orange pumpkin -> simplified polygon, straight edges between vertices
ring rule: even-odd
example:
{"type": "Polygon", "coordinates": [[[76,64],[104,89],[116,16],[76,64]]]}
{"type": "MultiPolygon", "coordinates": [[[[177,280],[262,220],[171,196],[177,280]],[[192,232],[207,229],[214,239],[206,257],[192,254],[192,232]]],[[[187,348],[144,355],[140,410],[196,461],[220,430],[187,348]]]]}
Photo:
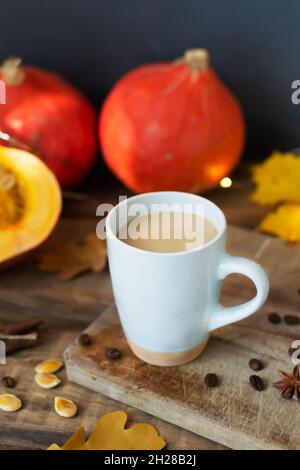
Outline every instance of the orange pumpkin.
{"type": "Polygon", "coordinates": [[[96,128],[97,120],[95,110],[88,100],[75,88],[56,74],[34,67],[21,65],[21,59],[11,58],[4,62],[0,68],[0,80],[4,80],[6,87],[6,105],[0,105],[0,130],[10,135],[16,146],[30,149],[43,160],[55,175],[62,187],[67,188],[72,188],[82,182],[91,169],[96,159],[96,147],[97,141],[96,128]]]}
{"type": "Polygon", "coordinates": [[[208,63],[208,54],[205,49],[186,51],[184,58],[173,63],[161,63],[142,66],[125,75],[114,87],[105,102],[100,116],[99,129],[100,141],[104,158],[110,168],[123,183],[136,192],[167,190],[178,190],[198,193],[211,187],[232,170],[239,160],[243,149],[245,137],[245,127],[243,115],[236,99],[220,80],[208,63]]]}

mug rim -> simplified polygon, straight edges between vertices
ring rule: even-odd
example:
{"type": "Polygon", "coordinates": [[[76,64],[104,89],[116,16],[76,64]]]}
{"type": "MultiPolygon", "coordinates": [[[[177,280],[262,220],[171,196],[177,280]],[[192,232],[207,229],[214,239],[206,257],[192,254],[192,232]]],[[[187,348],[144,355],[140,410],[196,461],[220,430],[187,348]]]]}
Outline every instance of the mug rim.
{"type": "Polygon", "coordinates": [[[214,203],[208,199],[196,194],[178,191],[159,191],[155,192],[150,192],[134,195],[129,197],[115,205],[111,211],[108,214],[106,218],[106,241],[110,238],[122,246],[126,247],[134,252],[139,252],[151,256],[161,256],[166,257],[181,256],[191,254],[202,251],[216,243],[224,236],[227,228],[227,223],[226,218],[222,210],[214,203]],[[205,202],[205,204],[211,205],[214,209],[219,214],[222,225],[222,228],[217,227],[218,234],[207,243],[187,251],[171,252],[157,252],[146,250],[129,245],[119,238],[114,232],[111,227],[111,219],[118,208],[130,201],[138,200],[140,198],[156,196],[173,195],[171,194],[178,195],[187,196],[192,198],[196,198],[205,202]]]}

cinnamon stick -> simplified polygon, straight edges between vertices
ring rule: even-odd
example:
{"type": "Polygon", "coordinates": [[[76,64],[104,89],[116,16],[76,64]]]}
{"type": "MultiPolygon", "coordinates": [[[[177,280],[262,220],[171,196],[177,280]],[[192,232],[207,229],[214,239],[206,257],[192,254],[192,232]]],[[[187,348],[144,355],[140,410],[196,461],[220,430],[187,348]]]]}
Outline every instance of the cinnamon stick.
{"type": "Polygon", "coordinates": [[[33,332],[33,333],[21,335],[9,335],[0,333],[0,341],[4,341],[6,346],[6,352],[7,354],[14,351],[22,349],[24,349],[32,347],[36,344],[38,340],[38,336],[37,332],[33,332]]]}
{"type": "Polygon", "coordinates": [[[28,318],[23,320],[19,322],[14,323],[5,325],[0,325],[0,334],[11,335],[17,335],[22,333],[26,333],[28,332],[36,329],[43,324],[43,320],[41,318],[37,317],[31,317],[33,318],[28,318]]]}

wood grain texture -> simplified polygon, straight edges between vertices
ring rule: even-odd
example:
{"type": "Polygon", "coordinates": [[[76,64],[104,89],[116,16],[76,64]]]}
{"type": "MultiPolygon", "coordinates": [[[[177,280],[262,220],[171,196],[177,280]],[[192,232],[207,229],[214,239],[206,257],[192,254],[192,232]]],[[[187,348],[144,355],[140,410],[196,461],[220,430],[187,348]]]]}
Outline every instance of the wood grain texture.
{"type": "MultiPolygon", "coordinates": [[[[129,413],[129,423],[146,421],[155,425],[166,439],[170,449],[224,449],[221,445],[104,396],[70,383],[65,378],[65,370],[58,373],[64,380],[56,392],[74,399],[80,408],[76,419],[66,420],[55,414],[52,401],[55,391],[43,391],[34,382],[34,365],[50,356],[61,358],[64,350],[79,334],[89,324],[113,301],[110,278],[107,270],[101,273],[87,273],[69,282],[62,282],[53,274],[42,273],[36,269],[34,259],[30,259],[0,274],[0,323],[9,323],[33,316],[42,316],[46,324],[38,345],[30,350],[18,352],[8,357],[7,366],[0,366],[0,377],[11,374],[17,378],[17,387],[12,390],[24,400],[25,408],[15,414],[0,413],[0,449],[46,449],[53,441],[62,444],[81,423],[90,431],[98,418],[106,412],[121,409],[129,413]]],[[[284,325],[274,326],[266,323],[264,316],[271,309],[283,313],[296,313],[300,311],[300,297],[297,292],[299,286],[299,248],[274,239],[266,248],[263,237],[258,233],[252,255],[264,265],[268,264],[272,277],[271,293],[269,297],[268,308],[248,321],[247,328],[264,329],[275,335],[284,335],[286,339],[279,341],[277,351],[273,352],[273,344],[267,351],[266,358],[281,358],[277,365],[289,367],[286,348],[292,338],[300,336],[295,328],[284,325]],[[276,254],[283,245],[286,249],[281,257],[276,254]],[[289,274],[282,268],[290,264],[289,274]]],[[[88,189],[93,198],[88,201],[69,200],[64,202],[64,213],[58,228],[43,249],[47,249],[58,240],[79,237],[90,230],[94,231],[98,219],[94,216],[97,205],[102,202],[117,203],[119,194],[129,194],[125,188],[111,179],[88,189]]],[[[206,195],[223,209],[229,222],[248,228],[256,227],[261,217],[269,209],[261,208],[248,200],[250,189],[247,183],[238,190],[212,190],[206,195]]],[[[224,284],[227,296],[222,300],[230,305],[238,301],[237,294],[244,298],[254,291],[238,276],[227,278],[224,284]]],[[[244,253],[244,241],[238,239],[229,231],[228,248],[231,253],[240,255],[244,253]]],[[[242,340],[229,328],[225,331],[229,342],[233,333],[237,342],[242,340]]],[[[249,339],[247,348],[251,350],[252,344],[249,339]]],[[[0,393],[6,391],[0,383],[0,393]]],[[[289,407],[289,403],[284,402],[281,406],[289,407]]],[[[250,336],[244,335],[244,342],[250,336]]],[[[228,341],[225,335],[221,341],[228,341]]]]}
{"type": "MultiPolygon", "coordinates": [[[[53,442],[62,445],[79,426],[83,425],[89,434],[99,417],[108,412],[120,409],[126,411],[129,417],[128,425],[137,422],[148,422],[154,425],[167,440],[169,449],[217,449],[222,447],[205,439],[164,422],[130,407],[69,382],[64,368],[57,374],[62,380],[62,384],[58,388],[51,390],[42,390],[34,381],[34,366],[42,360],[50,357],[61,359],[64,351],[68,344],[76,338],[79,333],[79,329],[66,331],[51,328],[42,332],[40,345],[29,352],[23,351],[8,358],[7,364],[0,369],[1,376],[9,375],[15,378],[17,382],[15,389],[9,389],[9,393],[13,393],[22,399],[24,407],[17,413],[5,413],[0,411],[0,449],[45,449],[53,442]],[[78,407],[78,415],[72,419],[65,419],[58,416],[54,410],[54,398],[57,394],[74,400],[78,407]]],[[[8,391],[0,383],[0,394],[8,391]]]]}
{"type": "MultiPolygon", "coordinates": [[[[299,279],[296,275],[300,264],[300,250],[282,241],[247,230],[230,227],[228,239],[228,252],[249,257],[261,263],[270,276],[271,290],[267,303],[256,315],[236,324],[220,329],[213,333],[208,346],[203,355],[189,364],[178,367],[160,368],[146,364],[135,357],[131,352],[124,337],[114,308],[108,308],[86,331],[93,337],[93,346],[81,347],[76,340],[65,352],[68,375],[71,380],[148,413],[231,448],[238,449],[300,449],[299,403],[281,399],[278,391],[271,386],[277,375],[277,368],[291,370],[293,366],[288,351],[293,339],[300,336],[300,327],[270,324],[267,318],[268,314],[275,309],[281,314],[297,314],[299,310],[299,279]],[[248,365],[249,360],[254,357],[261,359],[266,367],[259,373],[266,385],[266,390],[258,393],[249,386],[249,377],[253,372],[248,365]],[[215,389],[207,389],[203,383],[205,375],[210,372],[216,373],[221,378],[221,385],[215,389]],[[105,357],[105,347],[116,347],[122,349],[123,359],[112,361],[105,357]]],[[[240,276],[231,276],[224,284],[222,300],[225,304],[239,303],[254,295],[254,290],[247,279],[240,276]]]]}
{"type": "MultiPolygon", "coordinates": [[[[31,349],[18,352],[8,356],[6,365],[0,365],[0,378],[7,375],[15,377],[17,381],[16,387],[8,390],[21,398],[24,404],[23,409],[16,413],[0,412],[0,450],[35,449],[46,449],[51,443],[55,442],[61,445],[68,439],[78,426],[83,425],[89,433],[100,416],[108,412],[121,409],[128,413],[128,425],[137,422],[148,422],[154,425],[167,440],[169,449],[224,449],[220,445],[130,407],[71,383],[66,378],[64,369],[58,373],[63,382],[56,390],[43,390],[34,383],[34,366],[43,360],[50,358],[62,358],[64,350],[80,333],[92,321],[112,302],[113,298],[109,274],[107,269],[101,273],[87,273],[69,282],[61,282],[55,274],[42,273],[36,269],[34,260],[31,259],[4,272],[0,272],[0,324],[8,324],[19,321],[27,317],[40,316],[45,320],[45,327],[42,331],[38,345],[31,349]],[[74,400],[79,408],[78,416],[69,420],[59,417],[55,412],[53,406],[54,396],[58,394],[74,400]]],[[[90,230],[94,231],[97,219],[89,217],[64,217],[52,237],[43,249],[48,249],[57,241],[81,236],[90,230]]],[[[0,382],[0,393],[8,392],[0,382]]]]}

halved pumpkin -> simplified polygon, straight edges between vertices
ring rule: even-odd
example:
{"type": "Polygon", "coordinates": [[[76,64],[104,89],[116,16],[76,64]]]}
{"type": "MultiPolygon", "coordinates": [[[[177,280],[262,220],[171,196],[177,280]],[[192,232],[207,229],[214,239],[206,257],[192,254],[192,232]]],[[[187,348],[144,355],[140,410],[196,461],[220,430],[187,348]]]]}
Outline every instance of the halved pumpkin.
{"type": "Polygon", "coordinates": [[[18,149],[0,146],[0,268],[31,250],[37,247],[47,239],[53,230],[58,220],[62,206],[62,197],[59,185],[54,175],[41,160],[32,154],[18,149]]]}

